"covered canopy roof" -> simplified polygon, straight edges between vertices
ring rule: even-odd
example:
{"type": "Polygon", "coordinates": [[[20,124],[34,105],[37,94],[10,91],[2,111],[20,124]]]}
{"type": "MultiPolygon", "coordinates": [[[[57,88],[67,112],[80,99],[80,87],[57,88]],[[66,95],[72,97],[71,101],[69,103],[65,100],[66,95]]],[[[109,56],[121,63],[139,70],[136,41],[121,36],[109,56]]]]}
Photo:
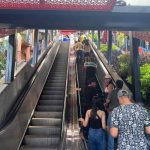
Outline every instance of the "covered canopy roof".
{"type": "Polygon", "coordinates": [[[111,11],[86,11],[64,10],[31,10],[10,10],[0,9],[0,24],[1,22],[0,27],[5,25],[6,28],[13,28],[20,27],[29,28],[34,29],[32,28],[48,29],[79,30],[88,30],[93,29],[98,30],[105,30],[103,29],[114,30],[127,31],[131,30],[138,31],[138,30],[143,31],[149,31],[150,29],[150,7],[126,6],[117,6],[111,11]]]}
{"type": "Polygon", "coordinates": [[[83,11],[87,10],[96,11],[109,11],[113,9],[116,0],[6,0],[0,0],[0,9],[19,9],[36,10],[79,10],[83,11]]]}

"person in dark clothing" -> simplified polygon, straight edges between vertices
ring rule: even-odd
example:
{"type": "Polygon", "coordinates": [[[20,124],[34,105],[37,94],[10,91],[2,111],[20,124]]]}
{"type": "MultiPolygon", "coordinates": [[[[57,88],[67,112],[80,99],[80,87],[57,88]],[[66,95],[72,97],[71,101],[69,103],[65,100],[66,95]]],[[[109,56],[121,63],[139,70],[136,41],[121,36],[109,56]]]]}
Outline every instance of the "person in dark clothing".
{"type": "Polygon", "coordinates": [[[96,81],[93,79],[91,79],[88,83],[88,84],[85,90],[86,104],[86,110],[91,108],[92,106],[92,102],[93,96],[99,95],[98,94],[97,84],[96,81]]]}
{"type": "Polygon", "coordinates": [[[85,119],[81,118],[78,120],[81,121],[82,124],[85,128],[89,123],[89,131],[88,136],[89,146],[89,150],[105,150],[105,134],[103,130],[104,129],[105,131],[106,127],[105,116],[105,112],[99,109],[99,102],[98,100],[94,100],[93,103],[92,108],[88,110],[87,110],[85,119]]]}

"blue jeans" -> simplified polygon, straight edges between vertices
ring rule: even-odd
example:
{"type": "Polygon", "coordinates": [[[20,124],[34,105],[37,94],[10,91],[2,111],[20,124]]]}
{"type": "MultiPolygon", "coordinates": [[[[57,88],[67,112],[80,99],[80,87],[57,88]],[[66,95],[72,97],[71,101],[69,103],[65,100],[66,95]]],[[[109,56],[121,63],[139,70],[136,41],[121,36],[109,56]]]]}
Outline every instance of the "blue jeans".
{"type": "Polygon", "coordinates": [[[107,150],[114,150],[114,139],[111,135],[110,132],[111,118],[111,112],[110,114],[109,112],[107,121],[108,131],[108,135],[107,133],[108,139],[108,143],[107,146],[108,144],[107,148],[108,146],[107,150]]]}
{"type": "Polygon", "coordinates": [[[89,131],[88,139],[89,145],[89,150],[105,150],[105,134],[103,130],[101,129],[94,129],[90,128],[89,131]]]}

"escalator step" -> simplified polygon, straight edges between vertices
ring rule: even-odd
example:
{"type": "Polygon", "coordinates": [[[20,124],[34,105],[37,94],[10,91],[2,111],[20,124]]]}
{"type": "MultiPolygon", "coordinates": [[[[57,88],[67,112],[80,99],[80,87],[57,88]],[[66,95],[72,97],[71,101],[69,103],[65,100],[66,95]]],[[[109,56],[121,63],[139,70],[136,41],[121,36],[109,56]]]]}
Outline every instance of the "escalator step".
{"type": "Polygon", "coordinates": [[[41,99],[46,100],[60,100],[64,99],[64,95],[41,95],[40,99],[43,100],[41,99]]]}
{"type": "Polygon", "coordinates": [[[58,146],[60,138],[56,136],[55,138],[54,136],[52,137],[38,136],[36,136],[26,135],[24,139],[25,146],[26,145],[35,146],[39,146],[43,147],[41,146],[47,147],[53,145],[54,146],[58,146]]]}
{"type": "Polygon", "coordinates": [[[44,147],[40,147],[26,146],[22,146],[20,150],[58,150],[58,147],[57,149],[58,146],[52,146],[44,147]]]}
{"type": "Polygon", "coordinates": [[[50,90],[55,91],[53,90],[62,91],[64,92],[65,86],[63,87],[44,87],[43,91],[46,90],[50,90]]]}
{"type": "Polygon", "coordinates": [[[56,118],[62,118],[62,112],[37,112],[37,110],[34,114],[34,117],[41,118],[53,118],[51,117],[56,118]]]}
{"type": "Polygon", "coordinates": [[[40,100],[39,103],[39,105],[63,105],[64,103],[64,101],[62,100],[40,100]]]}
{"type": "Polygon", "coordinates": [[[42,111],[46,112],[44,111],[55,112],[61,112],[63,110],[63,106],[55,105],[54,106],[52,105],[53,106],[49,105],[50,106],[44,105],[38,105],[36,109],[38,111],[42,111]]]}
{"type": "Polygon", "coordinates": [[[52,91],[48,90],[43,90],[42,95],[45,95],[43,94],[48,95],[64,95],[64,91],[55,91],[57,90],[54,91],[50,90],[52,91]]]}
{"type": "Polygon", "coordinates": [[[56,82],[58,83],[46,83],[45,86],[48,86],[59,87],[57,86],[61,87],[65,87],[64,81],[63,83],[56,82]]]}
{"type": "Polygon", "coordinates": [[[59,137],[60,135],[61,130],[60,127],[56,127],[42,126],[29,126],[28,129],[28,133],[31,135],[36,135],[51,136],[55,136],[55,135],[59,137]]]}
{"type": "Polygon", "coordinates": [[[65,79],[64,76],[58,77],[54,76],[50,76],[49,75],[48,80],[64,80],[65,79]]]}
{"type": "Polygon", "coordinates": [[[58,119],[54,118],[32,118],[31,124],[35,126],[56,126],[60,127],[61,125],[61,119],[56,118],[58,119]]]}

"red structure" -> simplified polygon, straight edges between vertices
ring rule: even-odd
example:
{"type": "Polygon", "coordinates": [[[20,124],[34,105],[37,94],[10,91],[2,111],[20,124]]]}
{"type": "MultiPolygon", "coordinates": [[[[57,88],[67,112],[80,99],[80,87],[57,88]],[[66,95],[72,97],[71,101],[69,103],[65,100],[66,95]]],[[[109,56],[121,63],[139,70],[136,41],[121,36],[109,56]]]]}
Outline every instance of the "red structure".
{"type": "MultiPolygon", "coordinates": [[[[136,38],[141,40],[150,42],[150,32],[139,32],[135,31],[137,32],[133,32],[133,36],[136,38]]],[[[127,31],[122,33],[125,33],[123,34],[129,35],[129,32],[127,31]]]]}
{"type": "Polygon", "coordinates": [[[74,30],[60,30],[60,33],[64,35],[67,35],[72,34],[78,31],[74,30]]]}
{"type": "Polygon", "coordinates": [[[113,8],[115,4],[116,0],[52,0],[54,1],[48,0],[25,0],[27,1],[21,0],[0,0],[0,9],[20,9],[37,10],[81,10],[86,11],[84,10],[97,11],[111,11],[113,8]]]}

